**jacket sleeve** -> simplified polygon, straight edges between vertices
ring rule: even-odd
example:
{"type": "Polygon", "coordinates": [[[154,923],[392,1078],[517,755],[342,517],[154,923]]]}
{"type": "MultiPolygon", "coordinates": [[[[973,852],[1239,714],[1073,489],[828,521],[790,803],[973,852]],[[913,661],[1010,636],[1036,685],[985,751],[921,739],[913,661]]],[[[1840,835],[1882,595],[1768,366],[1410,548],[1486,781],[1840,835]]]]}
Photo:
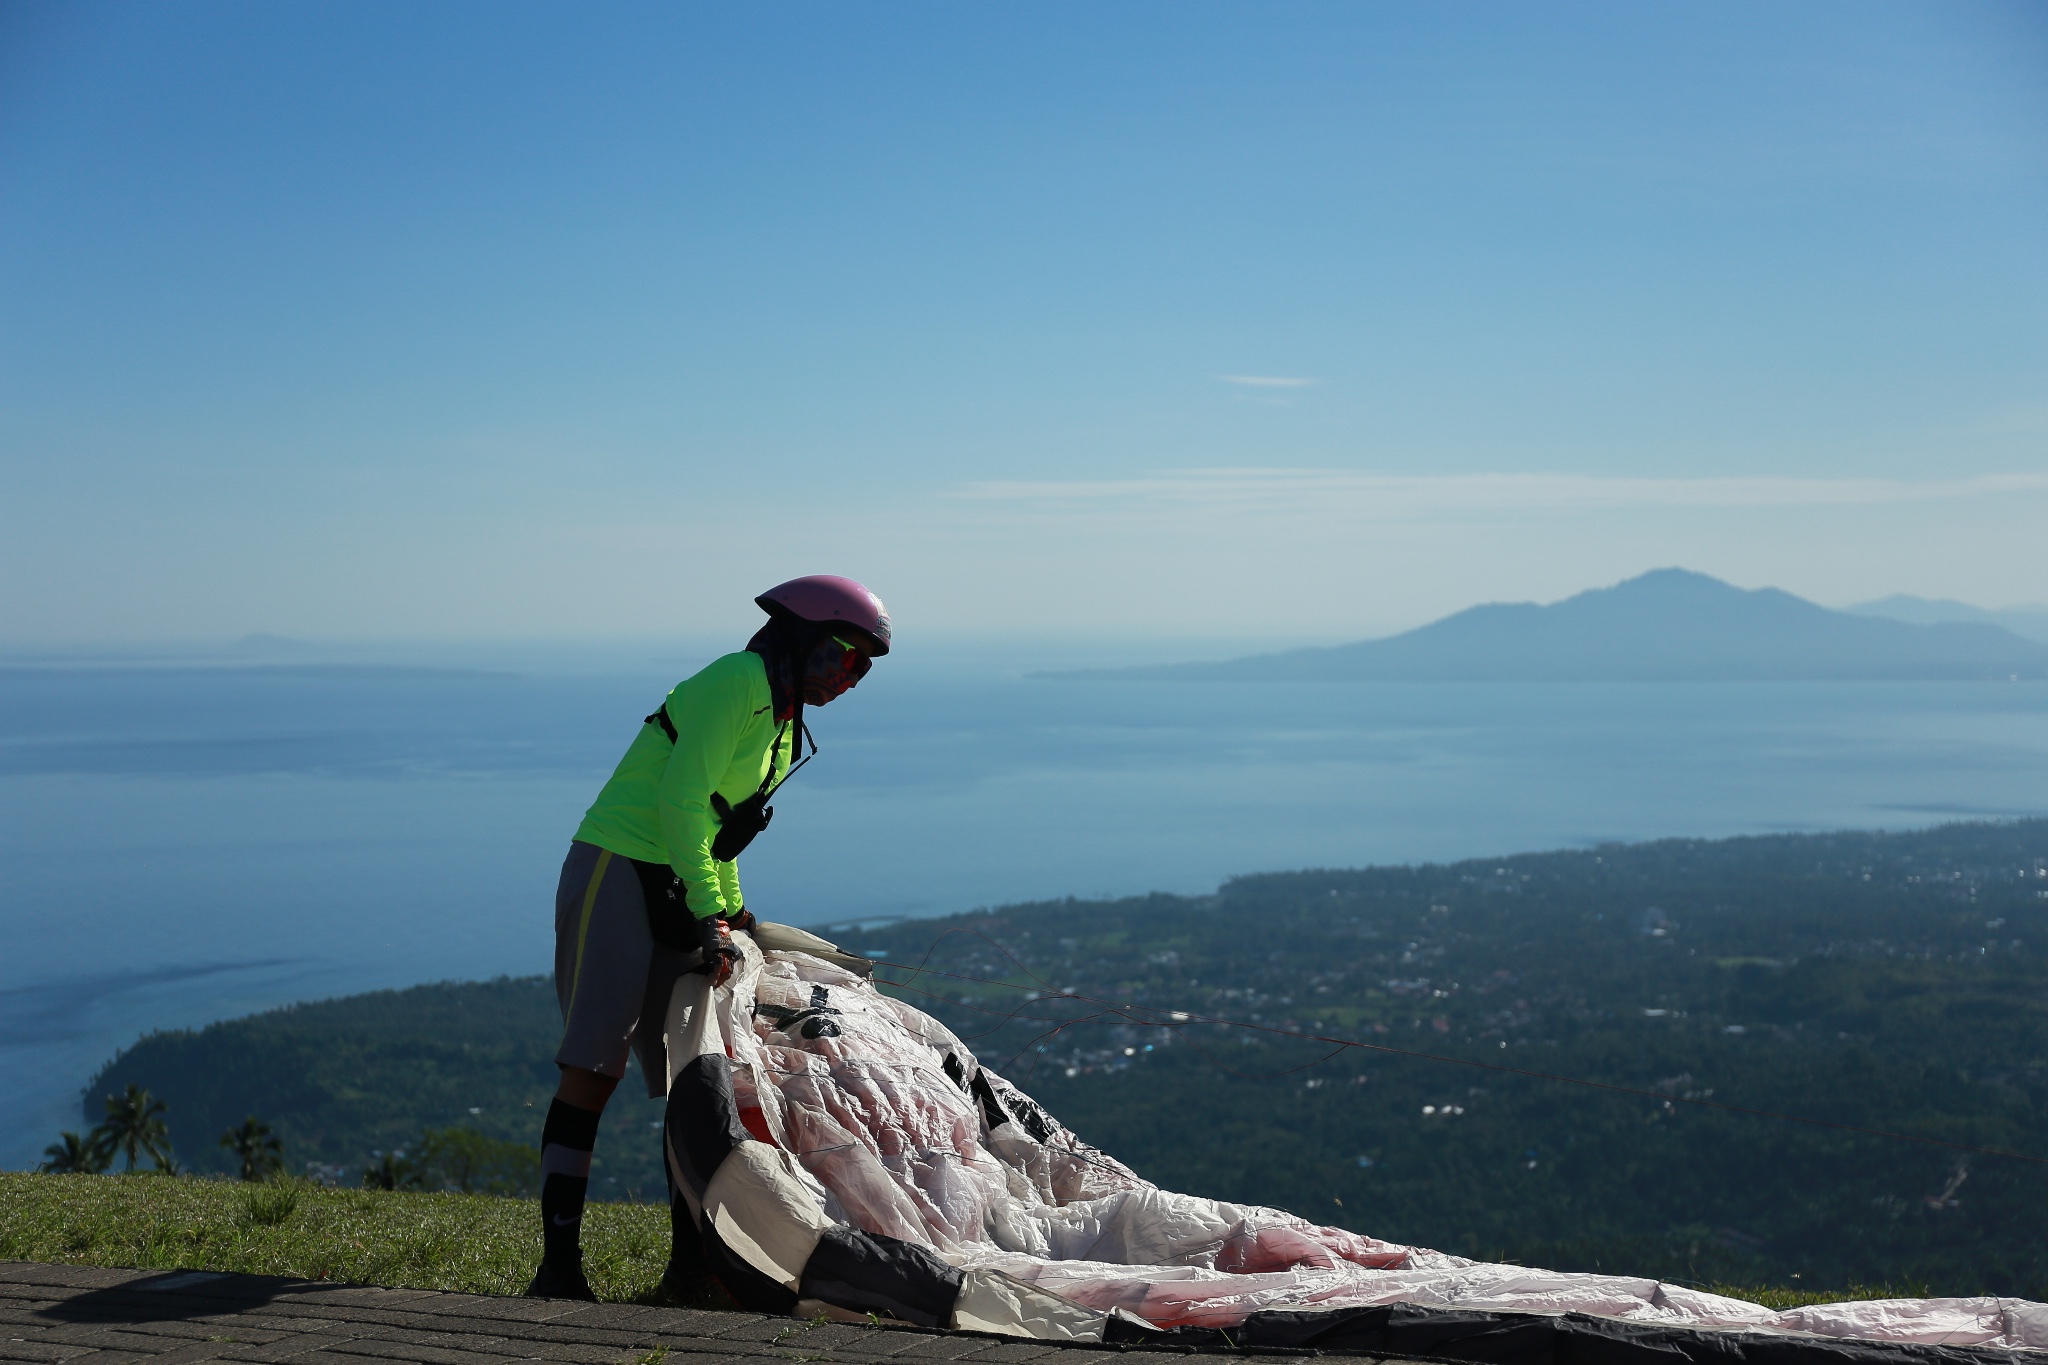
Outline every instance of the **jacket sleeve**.
{"type": "MultiPolygon", "coordinates": [[[[736,914],[744,908],[738,875],[736,860],[715,863],[722,894],[729,913],[736,914]]],[[[778,778],[787,772],[793,757],[793,738],[784,730],[779,730],[771,760],[773,774],[778,778]]]]}
{"type": "Polygon", "coordinates": [[[737,878],[728,865],[723,876],[709,849],[719,824],[708,803],[711,792],[729,768],[748,715],[748,694],[739,676],[729,676],[680,684],[665,702],[678,735],[663,776],[656,803],[661,835],[671,866],[684,885],[689,911],[699,919],[728,911],[724,883],[729,875],[733,892],[737,893],[737,878]]]}
{"type": "Polygon", "coordinates": [[[716,863],[716,869],[724,902],[728,913],[736,914],[744,908],[744,904],[740,888],[736,860],[716,863]]]}

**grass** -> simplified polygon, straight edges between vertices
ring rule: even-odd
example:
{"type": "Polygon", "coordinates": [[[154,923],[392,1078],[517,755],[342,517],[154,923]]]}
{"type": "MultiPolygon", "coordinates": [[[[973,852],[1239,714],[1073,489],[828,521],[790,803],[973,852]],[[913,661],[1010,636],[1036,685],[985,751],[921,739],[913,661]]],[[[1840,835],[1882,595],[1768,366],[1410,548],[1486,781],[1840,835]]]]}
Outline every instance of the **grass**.
{"type": "Polygon", "coordinates": [[[1917,1284],[1873,1285],[1852,1284],[1846,1287],[1828,1290],[1799,1288],[1717,1285],[1702,1286],[1707,1292],[1755,1303],[1777,1311],[1812,1305],[1853,1301],[1927,1297],[1927,1285],[1917,1284]]]}
{"type": "MultiPolygon", "coordinates": [[[[151,1269],[194,1269],[280,1275],[390,1286],[507,1295],[523,1292],[540,1255],[538,1201],[481,1195],[335,1189],[293,1180],[257,1185],[156,1175],[59,1175],[0,1172],[0,1259],[151,1269]]],[[[583,1239],[589,1282],[601,1301],[652,1302],[669,1250],[668,1211],[661,1205],[592,1202],[586,1209],[583,1239]]],[[[1836,1290],[1717,1285],[1700,1287],[1777,1310],[1842,1300],[1923,1296],[1924,1285],[1856,1285],[1836,1290]]]]}
{"type": "MultiPolygon", "coordinates": [[[[294,1180],[258,1185],[153,1175],[71,1175],[0,1173],[0,1258],[111,1267],[229,1271],[499,1295],[521,1294],[531,1277],[541,1251],[537,1201],[476,1195],[334,1189],[294,1180]]],[[[665,1205],[593,1203],[586,1210],[583,1239],[589,1283],[602,1301],[650,1301],[668,1258],[670,1223],[665,1205]]]]}

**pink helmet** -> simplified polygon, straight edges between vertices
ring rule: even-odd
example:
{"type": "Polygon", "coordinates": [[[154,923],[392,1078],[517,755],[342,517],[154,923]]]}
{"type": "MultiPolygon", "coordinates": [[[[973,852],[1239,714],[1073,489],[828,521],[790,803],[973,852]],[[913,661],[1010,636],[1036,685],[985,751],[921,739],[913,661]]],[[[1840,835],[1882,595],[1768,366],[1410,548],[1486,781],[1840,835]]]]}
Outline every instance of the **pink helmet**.
{"type": "Polygon", "coordinates": [[[857,580],[835,575],[813,575],[797,578],[773,587],[754,600],[770,616],[782,615],[820,624],[842,623],[858,631],[867,638],[873,655],[879,657],[890,652],[891,621],[880,599],[857,580]]]}

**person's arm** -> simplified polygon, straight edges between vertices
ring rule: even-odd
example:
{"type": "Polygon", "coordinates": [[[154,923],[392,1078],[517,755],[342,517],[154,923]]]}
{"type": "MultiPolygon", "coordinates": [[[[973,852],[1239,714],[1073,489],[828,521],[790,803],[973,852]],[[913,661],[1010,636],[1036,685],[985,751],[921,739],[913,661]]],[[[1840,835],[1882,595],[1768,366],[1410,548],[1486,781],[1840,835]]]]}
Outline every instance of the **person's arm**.
{"type": "Polygon", "coordinates": [[[729,877],[735,896],[738,882],[728,863],[721,868],[709,850],[719,825],[709,805],[710,794],[731,765],[741,732],[749,717],[750,692],[742,675],[734,673],[707,679],[700,676],[678,686],[665,703],[678,735],[662,779],[657,801],[660,830],[670,863],[684,887],[689,911],[699,919],[728,911],[724,885],[729,877]]]}
{"type": "MultiPolygon", "coordinates": [[[[735,859],[714,863],[728,915],[736,917],[742,913],[744,905],[735,859]]],[[[786,773],[793,758],[793,740],[785,727],[779,727],[771,762],[773,773],[777,776],[786,773]]]]}

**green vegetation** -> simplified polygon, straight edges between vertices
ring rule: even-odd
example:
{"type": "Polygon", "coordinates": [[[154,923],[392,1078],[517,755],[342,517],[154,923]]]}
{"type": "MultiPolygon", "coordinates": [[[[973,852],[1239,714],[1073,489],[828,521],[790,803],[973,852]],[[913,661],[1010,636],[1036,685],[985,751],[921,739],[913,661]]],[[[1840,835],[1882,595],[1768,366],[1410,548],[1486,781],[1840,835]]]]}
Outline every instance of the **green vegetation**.
{"type": "MultiPolygon", "coordinates": [[[[505,1194],[528,1193],[537,1172],[539,1127],[558,1077],[552,1060],[561,1023],[552,988],[543,979],[502,980],[373,993],[291,1007],[194,1031],[155,1033],[124,1052],[88,1085],[86,1105],[129,1084],[144,1084],[166,1100],[169,1141],[198,1173],[236,1173],[236,1158],[216,1145],[216,1135],[259,1113],[279,1137],[292,1169],[334,1184],[357,1185],[367,1176],[382,1188],[453,1188],[505,1194]]],[[[592,1172],[593,1194],[608,1199],[664,1198],[658,1146],[661,1107],[630,1077],[609,1107],[592,1172]]]]}
{"type": "Polygon", "coordinates": [[[252,1115],[246,1118],[242,1124],[222,1134],[218,1145],[233,1152],[239,1163],[239,1178],[247,1182],[259,1182],[281,1173],[283,1168],[282,1145],[270,1128],[252,1115]]]}
{"type": "Polygon", "coordinates": [[[169,1148],[167,1126],[163,1117],[165,1106],[145,1088],[131,1083],[120,1096],[109,1095],[105,1101],[106,1118],[94,1135],[110,1153],[126,1156],[126,1171],[135,1171],[139,1154],[148,1156],[160,1172],[173,1173],[176,1167],[169,1148]]]}
{"type": "Polygon", "coordinates": [[[540,1156],[534,1145],[493,1139],[470,1128],[426,1128],[412,1154],[400,1151],[382,1153],[377,1163],[364,1171],[363,1182],[365,1188],[445,1190],[466,1194],[477,1193],[504,1195],[538,1194],[540,1156]]]}
{"type": "Polygon", "coordinates": [[[95,1130],[83,1138],[76,1132],[64,1131],[58,1141],[45,1148],[45,1158],[40,1167],[43,1172],[91,1174],[106,1171],[112,1156],[103,1141],[104,1134],[95,1130]]]}
{"type": "MultiPolygon", "coordinates": [[[[0,1173],[0,1258],[140,1268],[192,1268],[492,1294],[522,1293],[540,1256],[539,1215],[534,1202],[476,1195],[340,1190],[298,1181],[253,1185],[146,1174],[112,1176],[0,1173]]],[[[589,1280],[601,1300],[649,1300],[667,1261],[670,1228],[664,1207],[601,1203],[588,1206],[583,1236],[589,1280]]]]}
{"type": "Polygon", "coordinates": [[[1927,1286],[1917,1283],[1873,1285],[1852,1284],[1831,1289],[1771,1288],[1717,1284],[1702,1286],[1706,1290],[1728,1297],[1746,1300],[1776,1310],[1838,1302],[1924,1297],[1928,1294],[1927,1286]]]}
{"type": "MultiPolygon", "coordinates": [[[[1213,895],[1020,906],[940,920],[830,931],[844,945],[953,975],[886,973],[1078,1132],[1166,1187],[1284,1208],[1373,1235],[1483,1258],[1834,1297],[1859,1284],[2048,1297],[2048,1166],[1698,1107],[1701,1099],[1944,1141],[2048,1155],[2048,821],[1926,831],[1660,843],[1420,867],[1240,877],[1213,895]],[[1635,1095],[1224,1026],[1221,1019],[1634,1088],[1635,1095]]],[[[253,1111],[269,1118],[294,1156],[349,1184],[435,1127],[531,1146],[554,1078],[555,1003],[545,981],[500,981],[358,996],[144,1040],[108,1067],[88,1095],[142,1083],[169,1100],[171,1132],[184,1152],[253,1111]]],[[[656,1105],[621,1094],[597,1143],[596,1190],[661,1197],[656,1105]]]]}
{"type": "Polygon", "coordinates": [[[126,1155],[126,1171],[134,1172],[140,1155],[149,1157],[158,1173],[177,1174],[178,1166],[172,1154],[164,1115],[166,1106],[143,1087],[130,1082],[121,1095],[108,1094],[104,1099],[105,1119],[84,1137],[66,1130],[57,1142],[46,1148],[42,1170],[54,1173],[99,1173],[108,1169],[116,1155],[126,1155]]]}

